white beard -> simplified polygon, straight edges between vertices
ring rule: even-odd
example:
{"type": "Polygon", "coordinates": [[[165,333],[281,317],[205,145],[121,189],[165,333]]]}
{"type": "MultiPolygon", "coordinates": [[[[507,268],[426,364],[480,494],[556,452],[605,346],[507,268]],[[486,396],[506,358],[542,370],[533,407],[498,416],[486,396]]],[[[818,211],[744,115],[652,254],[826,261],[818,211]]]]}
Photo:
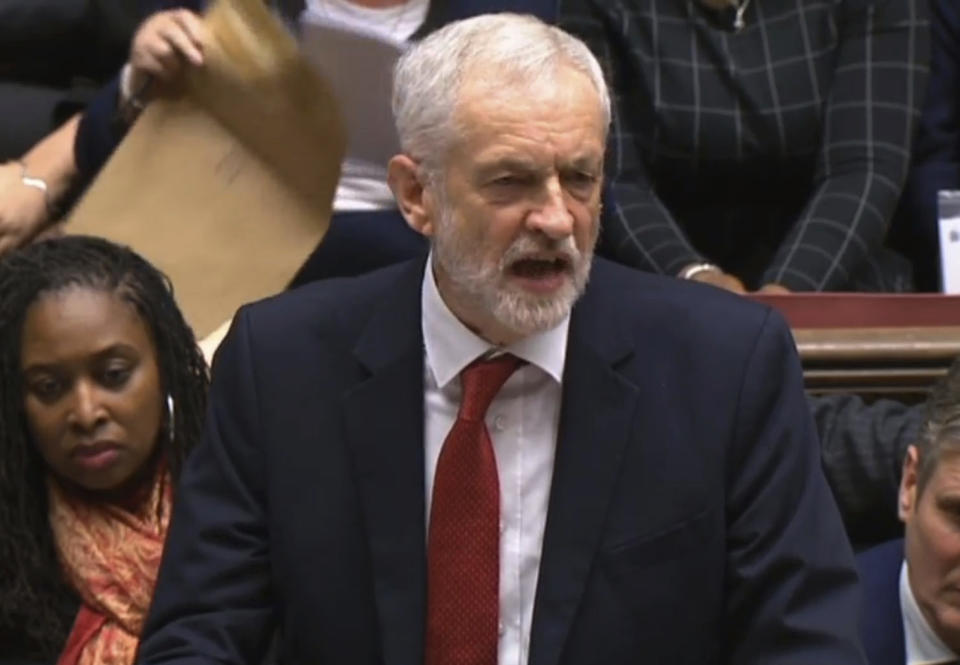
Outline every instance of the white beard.
{"type": "Polygon", "coordinates": [[[568,316],[574,303],[582,293],[588,280],[593,253],[593,243],[588,251],[582,252],[577,248],[571,235],[558,242],[540,234],[524,234],[517,238],[495,265],[484,261],[484,247],[478,246],[458,231],[451,212],[447,206],[443,206],[440,222],[436,227],[433,245],[434,260],[442,268],[457,296],[467,302],[474,303],[479,310],[489,312],[496,322],[523,337],[554,328],[568,316]],[[519,259],[542,252],[565,255],[572,271],[558,292],[546,296],[534,294],[510,285],[507,277],[510,266],[519,259]]]}

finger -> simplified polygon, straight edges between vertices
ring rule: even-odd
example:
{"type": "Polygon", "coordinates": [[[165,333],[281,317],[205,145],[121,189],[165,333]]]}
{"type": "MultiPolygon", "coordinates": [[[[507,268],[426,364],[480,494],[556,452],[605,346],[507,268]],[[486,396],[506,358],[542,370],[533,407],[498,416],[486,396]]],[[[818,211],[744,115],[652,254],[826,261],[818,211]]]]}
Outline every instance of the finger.
{"type": "Polygon", "coordinates": [[[158,79],[165,81],[170,81],[178,75],[182,67],[182,61],[172,49],[167,49],[166,53],[156,54],[146,54],[142,60],[138,69],[158,79]]]}
{"type": "Polygon", "coordinates": [[[130,58],[131,64],[138,67],[148,67],[163,56],[172,52],[172,46],[165,41],[160,35],[154,35],[148,39],[144,39],[138,42],[131,51],[130,58]]]}
{"type": "Polygon", "coordinates": [[[172,19],[182,32],[178,34],[183,36],[189,44],[188,49],[185,43],[179,51],[194,64],[198,66],[203,65],[203,51],[210,39],[209,33],[203,21],[195,14],[187,10],[181,10],[174,13],[172,19]]]}
{"type": "Polygon", "coordinates": [[[179,25],[168,30],[163,34],[169,44],[191,64],[195,66],[202,66],[204,61],[202,52],[198,46],[187,32],[179,25]]]}
{"type": "Polygon", "coordinates": [[[209,42],[210,34],[202,18],[195,13],[185,9],[173,13],[172,20],[180,25],[190,37],[201,49],[209,42]]]}

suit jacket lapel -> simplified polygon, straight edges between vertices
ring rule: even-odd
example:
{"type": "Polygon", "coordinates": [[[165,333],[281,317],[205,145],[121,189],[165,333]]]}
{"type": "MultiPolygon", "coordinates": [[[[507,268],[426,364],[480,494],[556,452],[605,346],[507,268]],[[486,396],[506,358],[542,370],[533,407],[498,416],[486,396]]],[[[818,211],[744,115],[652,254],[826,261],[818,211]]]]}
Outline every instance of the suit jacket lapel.
{"type": "Polygon", "coordinates": [[[573,310],[563,385],[561,415],[551,494],[545,531],[530,640],[530,665],[554,665],[558,662],[585,586],[600,539],[607,509],[617,480],[622,454],[630,433],[638,402],[638,389],[619,375],[614,367],[633,352],[628,339],[612,317],[615,307],[598,307],[604,288],[595,272],[591,287],[573,310]]]}
{"type": "Polygon", "coordinates": [[[384,299],[362,333],[354,351],[358,360],[370,374],[345,399],[344,410],[347,436],[353,453],[371,560],[384,663],[419,663],[423,661],[426,574],[425,531],[423,364],[420,289],[424,265],[422,261],[410,264],[384,299]]]}

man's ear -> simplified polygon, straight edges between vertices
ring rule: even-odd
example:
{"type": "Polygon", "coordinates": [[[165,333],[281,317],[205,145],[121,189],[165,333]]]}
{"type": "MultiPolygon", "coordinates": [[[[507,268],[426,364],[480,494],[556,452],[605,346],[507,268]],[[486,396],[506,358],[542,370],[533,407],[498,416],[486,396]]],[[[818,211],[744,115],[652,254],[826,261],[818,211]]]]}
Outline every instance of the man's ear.
{"type": "Polygon", "coordinates": [[[405,154],[394,155],[388,163],[387,172],[387,180],[397,202],[401,213],[406,220],[409,226],[419,233],[427,237],[432,236],[434,231],[434,216],[436,212],[432,194],[419,177],[420,171],[418,163],[405,154]]]}
{"type": "Polygon", "coordinates": [[[916,507],[917,497],[917,485],[919,469],[919,454],[916,446],[910,445],[904,459],[898,499],[898,515],[901,521],[907,521],[916,507]]]}

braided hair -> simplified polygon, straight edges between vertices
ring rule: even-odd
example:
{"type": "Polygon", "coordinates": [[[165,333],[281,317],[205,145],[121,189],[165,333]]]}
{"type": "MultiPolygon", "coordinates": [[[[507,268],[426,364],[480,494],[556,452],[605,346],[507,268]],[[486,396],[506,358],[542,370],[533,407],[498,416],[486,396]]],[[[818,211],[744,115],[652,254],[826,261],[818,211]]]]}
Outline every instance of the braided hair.
{"type": "Polygon", "coordinates": [[[89,288],[115,294],[135,308],[153,341],[163,394],[172,396],[176,410],[171,432],[158,438],[170,473],[176,478],[189,448],[199,440],[202,431],[209,373],[193,334],[176,305],[169,280],[144,259],[128,249],[96,237],[72,236],[39,242],[0,258],[0,645],[11,641],[26,649],[12,656],[42,659],[56,657],[62,649],[76,612],[76,600],[61,573],[49,524],[44,462],[29,437],[25,414],[20,359],[23,326],[28,309],[42,295],[74,287],[89,288]]]}

